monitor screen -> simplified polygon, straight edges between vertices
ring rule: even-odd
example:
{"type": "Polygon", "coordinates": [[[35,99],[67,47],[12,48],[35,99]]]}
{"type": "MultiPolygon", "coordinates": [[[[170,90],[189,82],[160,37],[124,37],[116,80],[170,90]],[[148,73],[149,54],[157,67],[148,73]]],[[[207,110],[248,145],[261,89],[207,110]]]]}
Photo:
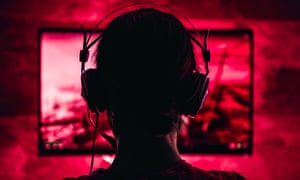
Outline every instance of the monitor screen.
{"type": "MultiPolygon", "coordinates": [[[[231,29],[219,30],[210,30],[208,41],[208,46],[211,52],[211,61],[209,65],[210,76],[209,92],[203,107],[195,117],[182,117],[183,123],[178,136],[178,147],[181,153],[217,153],[221,154],[228,153],[238,154],[245,153],[250,154],[252,150],[253,132],[253,91],[253,35],[251,30],[245,29],[231,29]]],[[[39,122],[38,133],[40,154],[79,154],[90,153],[92,148],[92,140],[94,128],[93,123],[94,116],[89,112],[86,104],[81,95],[81,90],[79,53],[83,43],[83,34],[79,29],[57,28],[40,28],[38,35],[39,79],[39,122]]],[[[112,146],[99,134],[96,139],[96,153],[114,153],[112,146]]],[[[100,117],[100,121],[98,130],[107,134],[113,136],[105,112],[100,117]]],[[[204,69],[201,50],[194,45],[197,68],[204,69]]],[[[90,49],[90,58],[86,67],[95,67],[94,61],[96,44],[90,49]]],[[[202,43],[202,37],[206,30],[200,30],[190,32],[202,43]]],[[[91,38],[95,38],[102,31],[97,31],[91,38]]]]}

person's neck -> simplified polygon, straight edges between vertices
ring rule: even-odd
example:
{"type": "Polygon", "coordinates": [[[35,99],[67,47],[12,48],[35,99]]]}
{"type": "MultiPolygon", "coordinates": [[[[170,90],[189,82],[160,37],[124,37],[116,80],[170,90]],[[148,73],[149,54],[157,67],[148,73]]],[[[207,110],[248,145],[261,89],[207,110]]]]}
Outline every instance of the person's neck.
{"type": "Polygon", "coordinates": [[[126,175],[139,175],[154,172],[160,171],[164,169],[181,160],[180,155],[177,148],[177,132],[170,132],[169,134],[158,137],[145,137],[141,138],[137,135],[136,137],[132,138],[124,138],[120,137],[118,141],[118,147],[116,155],[114,160],[109,170],[116,173],[126,175]]]}

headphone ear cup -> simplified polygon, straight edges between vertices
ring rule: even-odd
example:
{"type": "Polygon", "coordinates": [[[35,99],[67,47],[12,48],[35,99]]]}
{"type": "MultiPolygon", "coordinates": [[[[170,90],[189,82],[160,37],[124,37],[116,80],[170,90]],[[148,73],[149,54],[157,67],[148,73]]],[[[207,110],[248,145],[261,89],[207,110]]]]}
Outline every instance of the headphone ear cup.
{"type": "Polygon", "coordinates": [[[182,108],[184,113],[193,116],[195,116],[203,106],[205,100],[208,93],[208,89],[209,79],[206,75],[199,73],[194,73],[184,84],[185,100],[183,104],[184,104],[182,108]]]}
{"type": "Polygon", "coordinates": [[[99,72],[97,69],[88,69],[81,74],[81,82],[82,86],[81,93],[82,96],[85,100],[89,107],[92,112],[103,112],[106,108],[106,102],[104,92],[103,84],[104,84],[99,72]]]}

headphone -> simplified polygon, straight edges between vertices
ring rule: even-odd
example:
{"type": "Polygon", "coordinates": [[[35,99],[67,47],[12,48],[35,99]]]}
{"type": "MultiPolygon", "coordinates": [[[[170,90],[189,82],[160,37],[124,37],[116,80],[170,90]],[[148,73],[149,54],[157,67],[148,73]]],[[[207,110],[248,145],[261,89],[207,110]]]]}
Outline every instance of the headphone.
{"type": "MultiPolygon", "coordinates": [[[[86,31],[83,30],[84,39],[83,42],[83,47],[80,52],[81,72],[81,81],[82,89],[81,94],[84,99],[88,105],[90,110],[95,113],[104,112],[107,107],[107,102],[105,96],[105,87],[99,87],[99,85],[103,84],[103,78],[97,69],[89,69],[85,70],[85,64],[88,60],[89,56],[89,50],[96,42],[101,41],[102,33],[97,37],[90,43],[89,42],[91,36],[102,23],[108,18],[112,15],[122,11],[125,9],[136,8],[135,10],[141,9],[147,7],[153,8],[162,11],[172,12],[171,14],[175,14],[184,19],[192,27],[194,32],[199,36],[200,36],[198,32],[190,21],[184,16],[178,12],[174,10],[160,5],[143,3],[141,4],[132,4],[121,7],[112,11],[102,18],[96,25],[92,32],[87,39],[86,31]]],[[[207,39],[209,31],[208,30],[204,37],[204,46],[191,34],[190,35],[191,40],[199,47],[201,48],[202,55],[205,65],[205,73],[198,72],[194,72],[192,76],[184,82],[183,89],[180,89],[186,98],[187,99],[181,99],[179,103],[180,105],[180,111],[186,115],[194,117],[198,113],[202,106],[204,102],[208,92],[208,88],[209,80],[208,75],[209,71],[208,64],[210,60],[210,52],[207,46],[207,39]]],[[[176,15],[175,17],[179,19],[176,15]]]]}

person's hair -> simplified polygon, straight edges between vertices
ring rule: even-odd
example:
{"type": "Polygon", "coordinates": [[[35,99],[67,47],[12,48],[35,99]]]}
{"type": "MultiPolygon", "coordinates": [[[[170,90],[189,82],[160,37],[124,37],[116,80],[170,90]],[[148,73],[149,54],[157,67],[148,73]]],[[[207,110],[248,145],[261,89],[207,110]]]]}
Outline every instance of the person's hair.
{"type": "Polygon", "coordinates": [[[186,76],[190,76],[193,72],[195,65],[194,54],[189,32],[185,28],[183,24],[173,15],[150,8],[145,8],[126,13],[117,17],[111,21],[103,32],[102,38],[98,45],[96,58],[97,68],[101,73],[105,82],[102,86],[106,87],[105,88],[108,104],[108,111],[113,111],[114,125],[114,130],[118,133],[144,133],[154,135],[165,134],[169,132],[180,123],[178,116],[181,112],[178,111],[180,105],[176,99],[181,98],[181,94],[178,90],[182,84],[181,82],[186,76]],[[172,109],[176,109],[176,113],[172,113],[172,109]]]}

